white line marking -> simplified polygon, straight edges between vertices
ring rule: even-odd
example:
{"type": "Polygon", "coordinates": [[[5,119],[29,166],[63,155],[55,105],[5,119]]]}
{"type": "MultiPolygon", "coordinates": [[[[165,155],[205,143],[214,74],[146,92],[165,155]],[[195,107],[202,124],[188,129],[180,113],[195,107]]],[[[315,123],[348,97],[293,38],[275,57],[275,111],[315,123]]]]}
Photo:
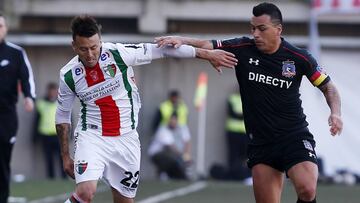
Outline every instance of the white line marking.
{"type": "Polygon", "coordinates": [[[174,190],[162,193],[159,194],[142,200],[138,201],[138,203],[157,203],[176,197],[181,196],[201,190],[206,187],[207,187],[207,183],[203,181],[199,182],[197,182],[189,186],[174,190]]]}

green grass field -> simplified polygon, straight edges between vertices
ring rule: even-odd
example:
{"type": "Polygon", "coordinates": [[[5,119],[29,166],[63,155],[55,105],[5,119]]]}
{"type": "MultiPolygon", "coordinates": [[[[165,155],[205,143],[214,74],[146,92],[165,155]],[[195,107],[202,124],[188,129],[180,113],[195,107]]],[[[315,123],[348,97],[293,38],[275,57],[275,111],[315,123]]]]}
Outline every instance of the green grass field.
{"type": "MultiPolygon", "coordinates": [[[[145,203],[165,202],[168,203],[239,203],[251,203],[255,202],[254,200],[251,186],[246,186],[236,182],[222,182],[208,181],[201,183],[201,188],[197,190],[187,194],[177,191],[181,188],[188,188],[193,185],[200,185],[193,182],[180,182],[170,181],[166,182],[152,181],[141,181],[136,200],[136,202],[145,203]],[[148,200],[149,198],[170,191],[170,196],[161,201],[148,200]],[[171,193],[174,197],[171,198],[171,193]]],[[[73,191],[74,185],[73,181],[48,181],[42,180],[40,181],[29,181],[21,183],[12,183],[11,188],[11,195],[15,197],[25,197],[28,203],[57,203],[64,202],[65,193],[69,193],[73,191]],[[43,199],[46,197],[55,197],[55,199],[43,199]]],[[[319,203],[360,203],[360,186],[326,185],[319,185],[318,190],[317,199],[319,203]]],[[[99,184],[100,191],[97,192],[94,203],[112,203],[111,193],[104,184],[99,184]]],[[[292,203],[296,202],[296,195],[290,184],[286,182],[282,198],[282,203],[292,203]]]]}

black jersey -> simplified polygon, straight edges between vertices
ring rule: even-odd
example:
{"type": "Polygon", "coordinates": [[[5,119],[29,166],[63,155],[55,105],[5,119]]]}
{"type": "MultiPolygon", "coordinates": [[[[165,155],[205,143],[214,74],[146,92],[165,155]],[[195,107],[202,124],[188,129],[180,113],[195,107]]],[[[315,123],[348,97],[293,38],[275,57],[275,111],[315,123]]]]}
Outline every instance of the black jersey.
{"type": "Polygon", "coordinates": [[[251,139],[251,143],[256,145],[276,142],[285,139],[297,138],[300,134],[312,136],[307,128],[308,124],[304,113],[301,104],[299,89],[303,75],[307,77],[314,86],[321,86],[330,81],[330,77],[323,73],[314,58],[306,51],[293,46],[283,39],[280,47],[274,54],[265,54],[258,50],[253,39],[245,37],[226,40],[212,40],[214,48],[222,49],[235,54],[238,61],[236,68],[236,75],[239,85],[243,103],[244,119],[247,133],[251,139]]]}
{"type": "Polygon", "coordinates": [[[14,112],[16,103],[18,98],[18,82],[20,81],[22,91],[25,97],[35,98],[35,92],[33,76],[31,67],[25,52],[22,48],[18,46],[8,42],[2,41],[0,44],[0,108],[0,112],[14,112]]]}

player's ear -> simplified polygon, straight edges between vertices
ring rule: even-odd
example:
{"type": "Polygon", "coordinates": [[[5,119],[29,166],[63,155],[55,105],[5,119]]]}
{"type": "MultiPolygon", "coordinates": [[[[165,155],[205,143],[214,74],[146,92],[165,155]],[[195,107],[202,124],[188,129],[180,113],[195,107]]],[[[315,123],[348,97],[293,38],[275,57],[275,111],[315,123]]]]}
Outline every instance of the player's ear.
{"type": "Polygon", "coordinates": [[[277,35],[280,36],[281,36],[282,32],[282,24],[278,24],[280,25],[277,25],[277,35]]]}
{"type": "Polygon", "coordinates": [[[72,47],[75,52],[76,50],[76,46],[75,41],[72,41],[72,47]]]}

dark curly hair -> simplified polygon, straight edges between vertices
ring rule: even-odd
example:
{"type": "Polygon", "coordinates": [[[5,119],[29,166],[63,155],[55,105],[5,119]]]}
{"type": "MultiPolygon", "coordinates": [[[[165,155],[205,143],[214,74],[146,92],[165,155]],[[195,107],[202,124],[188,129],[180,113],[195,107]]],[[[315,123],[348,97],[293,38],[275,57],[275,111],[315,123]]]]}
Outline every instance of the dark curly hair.
{"type": "Polygon", "coordinates": [[[97,23],[97,21],[93,17],[86,15],[81,15],[73,18],[71,22],[71,28],[73,40],[75,40],[76,35],[77,36],[86,37],[90,37],[96,34],[102,35],[101,34],[101,25],[97,23]]]}

